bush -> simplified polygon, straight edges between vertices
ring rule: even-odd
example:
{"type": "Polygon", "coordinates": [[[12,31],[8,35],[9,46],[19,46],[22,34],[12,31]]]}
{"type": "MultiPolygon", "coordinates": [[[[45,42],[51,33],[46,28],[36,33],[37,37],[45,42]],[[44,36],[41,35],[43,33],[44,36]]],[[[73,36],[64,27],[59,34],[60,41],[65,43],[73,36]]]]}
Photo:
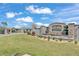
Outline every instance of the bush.
{"type": "Polygon", "coordinates": [[[40,38],[42,38],[42,36],[40,35],[36,35],[40,38]]]}
{"type": "Polygon", "coordinates": [[[32,32],[32,36],[35,36],[35,32],[32,32]]]}
{"type": "Polygon", "coordinates": [[[62,41],[62,38],[58,39],[61,41],[62,41]]]}
{"type": "Polygon", "coordinates": [[[54,40],[55,40],[54,36],[53,39],[54,40]]]}
{"type": "Polygon", "coordinates": [[[68,40],[68,42],[72,42],[72,40],[68,40]]]}
{"type": "Polygon", "coordinates": [[[74,43],[77,44],[79,42],[75,41],[74,43]]]}
{"type": "Polygon", "coordinates": [[[48,37],[44,36],[44,40],[45,39],[48,37]]]}
{"type": "Polygon", "coordinates": [[[26,33],[29,35],[31,35],[31,33],[29,32],[26,33]]]}

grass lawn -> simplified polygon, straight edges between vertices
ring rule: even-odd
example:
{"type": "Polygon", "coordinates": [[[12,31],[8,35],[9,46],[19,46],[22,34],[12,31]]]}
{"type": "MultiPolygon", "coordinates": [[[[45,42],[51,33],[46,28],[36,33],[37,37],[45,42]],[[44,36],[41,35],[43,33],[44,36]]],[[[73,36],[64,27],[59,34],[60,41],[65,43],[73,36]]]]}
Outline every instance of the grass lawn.
{"type": "Polygon", "coordinates": [[[79,45],[76,45],[72,43],[59,43],[51,41],[41,40],[39,38],[33,37],[29,35],[23,34],[16,34],[14,35],[7,36],[1,37],[0,38],[0,55],[2,56],[3,55],[10,56],[14,54],[19,53],[22,55],[23,54],[29,54],[33,56],[53,56],[53,55],[57,56],[61,56],[65,55],[68,56],[79,55],[79,45]]]}

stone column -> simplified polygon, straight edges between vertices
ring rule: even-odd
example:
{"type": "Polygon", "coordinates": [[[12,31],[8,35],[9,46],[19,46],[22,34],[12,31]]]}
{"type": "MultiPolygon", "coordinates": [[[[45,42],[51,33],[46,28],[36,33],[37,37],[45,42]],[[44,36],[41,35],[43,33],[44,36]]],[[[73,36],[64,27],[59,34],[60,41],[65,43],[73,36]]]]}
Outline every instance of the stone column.
{"type": "Polygon", "coordinates": [[[4,28],[4,34],[7,34],[7,30],[8,29],[4,28]]]}
{"type": "Polygon", "coordinates": [[[74,39],[75,35],[75,24],[73,23],[69,23],[68,26],[68,36],[70,39],[74,39]]]}
{"type": "Polygon", "coordinates": [[[75,40],[79,40],[79,26],[76,26],[75,33],[75,40]]]}

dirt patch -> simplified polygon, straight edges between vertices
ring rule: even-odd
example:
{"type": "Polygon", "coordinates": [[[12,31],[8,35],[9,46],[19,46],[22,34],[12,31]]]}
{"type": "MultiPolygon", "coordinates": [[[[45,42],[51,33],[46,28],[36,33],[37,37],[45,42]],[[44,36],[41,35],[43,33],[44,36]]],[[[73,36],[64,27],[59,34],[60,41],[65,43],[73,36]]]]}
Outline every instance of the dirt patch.
{"type": "Polygon", "coordinates": [[[24,56],[32,56],[28,54],[23,54],[25,55],[21,55],[24,56]]]}

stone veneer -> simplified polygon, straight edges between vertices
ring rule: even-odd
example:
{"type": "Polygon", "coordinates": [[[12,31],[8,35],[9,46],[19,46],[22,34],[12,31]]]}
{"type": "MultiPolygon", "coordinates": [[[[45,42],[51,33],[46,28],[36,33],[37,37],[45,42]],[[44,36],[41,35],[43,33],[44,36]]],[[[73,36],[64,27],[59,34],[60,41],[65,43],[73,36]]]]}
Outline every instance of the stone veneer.
{"type": "Polygon", "coordinates": [[[69,23],[68,26],[68,34],[69,38],[74,39],[75,33],[75,24],[73,23],[69,23]]]}
{"type": "MultiPolygon", "coordinates": [[[[70,39],[79,39],[78,37],[79,31],[79,25],[76,26],[74,23],[70,23],[67,25],[64,23],[54,23],[50,24],[48,27],[42,26],[40,27],[39,30],[40,33],[39,34],[43,35],[48,34],[46,35],[59,36],[66,36],[63,34],[63,30],[65,29],[65,26],[68,26],[68,35],[65,35],[70,39]]],[[[36,30],[34,25],[33,27],[32,25],[32,30],[36,30]]]]}
{"type": "Polygon", "coordinates": [[[56,36],[61,36],[64,29],[65,24],[63,23],[53,23],[49,25],[49,34],[56,36]]]}

